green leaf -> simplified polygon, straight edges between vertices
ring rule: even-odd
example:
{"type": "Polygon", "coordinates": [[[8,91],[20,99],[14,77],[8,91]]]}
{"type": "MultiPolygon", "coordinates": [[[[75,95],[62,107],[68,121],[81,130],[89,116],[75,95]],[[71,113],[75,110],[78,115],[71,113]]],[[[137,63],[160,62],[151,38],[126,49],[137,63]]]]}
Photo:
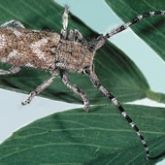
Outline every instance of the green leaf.
{"type": "MultiPolygon", "coordinates": [[[[83,109],[77,109],[70,111],[55,114],[32,123],[13,134],[13,136],[4,142],[0,147],[0,164],[9,165],[30,165],[34,165],[38,164],[43,165],[70,164],[74,165],[87,164],[92,165],[115,164],[119,165],[124,163],[127,164],[154,164],[154,161],[146,161],[143,148],[137,136],[117,111],[109,105],[101,107],[103,106],[92,107],[90,113],[83,112],[83,109]]],[[[124,105],[127,111],[133,119],[138,124],[147,140],[153,156],[164,150],[165,146],[165,125],[164,127],[165,119],[165,110],[160,108],[156,108],[131,105],[124,105]]]]}
{"type": "MultiPolygon", "coordinates": [[[[99,52],[98,50],[95,60],[95,66],[98,77],[102,80],[102,83],[118,97],[122,101],[129,101],[146,97],[150,90],[148,84],[142,74],[132,61],[120,50],[110,43],[107,43],[99,52]]],[[[61,22],[61,18],[64,9],[58,5],[52,0],[30,0],[26,1],[20,0],[0,0],[0,8],[1,12],[0,19],[2,23],[9,20],[14,19],[19,20],[24,23],[27,28],[38,29],[49,29],[54,31],[59,32],[62,26],[61,22]]],[[[49,77],[48,73],[43,71],[24,68],[21,72],[16,75],[12,76],[0,76],[0,87],[3,88],[17,91],[18,92],[28,93],[36,88],[36,86],[42,83],[45,79],[49,77]]],[[[71,93],[61,82],[61,81],[58,77],[50,87],[40,95],[51,99],[61,100],[69,102],[81,103],[79,98],[71,93]]],[[[88,78],[82,75],[72,74],[71,77],[71,83],[76,84],[81,88],[86,90],[85,91],[89,97],[92,104],[96,104],[105,103],[105,99],[98,93],[90,83],[88,78]]],[[[80,30],[86,38],[90,39],[95,37],[99,34],[97,34],[83,23],[77,18],[70,13],[70,18],[69,28],[76,28],[80,30]]],[[[7,68],[9,67],[3,64],[0,68],[7,68]]],[[[164,100],[164,95],[162,95],[162,100],[164,100]]]]}
{"type": "MultiPolygon", "coordinates": [[[[156,51],[161,58],[165,60],[165,53],[164,49],[165,37],[165,17],[161,16],[156,16],[158,17],[155,17],[144,19],[144,21],[133,26],[132,27],[132,28],[135,32],[138,35],[149,45],[156,51]]],[[[165,10],[165,1],[161,0],[158,1],[154,0],[147,1],[145,0],[135,0],[117,0],[119,1],[113,0],[106,0],[107,3],[124,21],[125,22],[129,21],[136,16],[145,12],[150,11],[165,10]]]]}

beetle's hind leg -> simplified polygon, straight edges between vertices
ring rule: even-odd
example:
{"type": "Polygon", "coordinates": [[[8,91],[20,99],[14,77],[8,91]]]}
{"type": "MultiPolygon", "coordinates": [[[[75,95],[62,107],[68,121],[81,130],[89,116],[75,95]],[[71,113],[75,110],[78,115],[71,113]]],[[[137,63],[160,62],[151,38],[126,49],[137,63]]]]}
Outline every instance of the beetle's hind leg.
{"type": "Polygon", "coordinates": [[[34,97],[40,93],[45,89],[50,86],[54,79],[58,74],[57,70],[56,72],[55,70],[53,73],[52,71],[51,77],[44,81],[41,85],[37,86],[37,88],[31,92],[30,92],[29,96],[26,100],[22,102],[22,105],[26,105],[30,103],[34,97]]]}
{"type": "Polygon", "coordinates": [[[8,21],[0,25],[0,27],[7,28],[7,27],[14,28],[25,28],[25,26],[19,21],[15,20],[11,20],[9,21],[8,21]]]}
{"type": "Polygon", "coordinates": [[[83,102],[84,106],[84,109],[87,113],[89,109],[89,101],[85,93],[86,92],[84,92],[79,88],[76,86],[71,84],[69,78],[68,79],[68,75],[65,71],[61,71],[63,72],[60,72],[62,81],[64,84],[65,85],[73,92],[77,95],[80,96],[83,102]]]}
{"type": "Polygon", "coordinates": [[[20,67],[16,67],[14,66],[12,67],[8,70],[1,70],[0,68],[0,75],[10,75],[18,73],[21,69],[20,67]]]}

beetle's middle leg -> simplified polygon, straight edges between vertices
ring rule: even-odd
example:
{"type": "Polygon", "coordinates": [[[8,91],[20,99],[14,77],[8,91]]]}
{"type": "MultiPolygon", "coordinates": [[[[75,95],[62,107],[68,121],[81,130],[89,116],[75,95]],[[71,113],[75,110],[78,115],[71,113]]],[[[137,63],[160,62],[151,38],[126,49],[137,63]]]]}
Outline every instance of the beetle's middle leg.
{"type": "Polygon", "coordinates": [[[85,93],[86,92],[84,92],[79,88],[76,86],[71,84],[69,78],[68,79],[68,74],[64,71],[62,71],[60,72],[61,76],[62,82],[72,91],[77,95],[80,96],[83,102],[84,106],[84,110],[88,112],[89,106],[89,101],[85,93]]]}
{"type": "Polygon", "coordinates": [[[51,77],[46,80],[34,90],[31,92],[30,92],[29,96],[26,100],[22,102],[22,105],[26,105],[30,103],[34,97],[40,93],[45,89],[50,86],[54,79],[59,74],[57,73],[59,72],[55,71],[51,73],[51,77]]]}

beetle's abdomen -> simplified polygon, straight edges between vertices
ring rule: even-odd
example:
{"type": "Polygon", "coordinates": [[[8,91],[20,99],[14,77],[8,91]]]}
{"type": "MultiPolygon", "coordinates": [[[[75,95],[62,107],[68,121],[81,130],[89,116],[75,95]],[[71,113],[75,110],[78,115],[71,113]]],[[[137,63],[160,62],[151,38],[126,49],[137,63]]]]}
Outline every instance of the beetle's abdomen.
{"type": "Polygon", "coordinates": [[[54,66],[55,57],[51,50],[52,47],[56,48],[58,44],[60,39],[60,35],[56,33],[47,32],[43,31],[35,31],[24,29],[0,28],[0,61],[2,62],[11,64],[17,66],[24,66],[38,68],[45,69],[49,69],[53,64],[54,66]]]}

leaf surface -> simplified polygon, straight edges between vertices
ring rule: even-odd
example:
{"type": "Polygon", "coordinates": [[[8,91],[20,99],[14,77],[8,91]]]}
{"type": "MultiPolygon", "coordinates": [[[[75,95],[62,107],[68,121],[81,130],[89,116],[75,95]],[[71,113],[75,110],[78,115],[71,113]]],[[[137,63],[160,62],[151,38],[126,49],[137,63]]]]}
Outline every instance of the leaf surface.
{"type": "MultiPolygon", "coordinates": [[[[107,100],[97,92],[86,77],[82,75],[71,74],[71,82],[86,90],[92,104],[100,106],[91,107],[89,113],[82,112],[82,109],[55,114],[37,121],[23,128],[17,132],[10,138],[0,145],[0,164],[32,165],[39,164],[43,165],[68,164],[76,165],[85,164],[93,164],[97,165],[108,164],[123,164],[124,161],[128,164],[136,163],[145,164],[151,164],[155,162],[147,162],[144,158],[143,148],[136,136],[126,123],[111,105],[107,104],[107,100]]],[[[96,73],[106,88],[113,92],[121,101],[129,101],[142,98],[149,96],[156,100],[164,101],[164,95],[158,94],[151,91],[147,82],[142,74],[132,61],[120,50],[110,43],[108,43],[96,54],[95,63],[96,73]]],[[[61,26],[61,16],[64,10],[52,0],[30,0],[26,1],[18,0],[7,0],[1,1],[0,6],[1,12],[0,19],[2,23],[11,19],[17,19],[23,22],[27,28],[38,29],[46,29],[60,32],[61,26]]],[[[151,148],[153,154],[163,150],[165,146],[164,140],[165,136],[164,118],[165,116],[164,109],[138,106],[126,105],[126,109],[137,123],[144,133],[151,148]]],[[[27,93],[33,89],[49,77],[48,73],[43,71],[24,68],[19,74],[12,76],[0,76],[0,86],[3,88],[17,91],[27,93]]],[[[79,103],[80,99],[69,91],[61,82],[59,77],[50,87],[40,95],[52,99],[79,103]]],[[[98,35],[77,18],[71,14],[69,27],[79,29],[87,39],[96,37],[98,35]]],[[[8,68],[9,66],[2,64],[2,68],[8,68]]]]}
{"type": "MultiPolygon", "coordinates": [[[[146,161],[143,147],[136,135],[117,111],[109,105],[107,106],[102,106],[92,107],[90,112],[86,113],[81,109],[76,109],[62,113],[58,113],[34,122],[18,131],[10,138],[3,143],[0,147],[0,164],[32,165],[39,164],[49,165],[64,164],[71,165],[90,164],[100,165],[105,164],[123,164],[124,161],[127,164],[154,164],[154,161],[146,161]]],[[[164,150],[165,146],[165,128],[164,124],[165,120],[165,110],[161,108],[155,108],[131,105],[124,105],[127,111],[133,119],[138,124],[147,140],[153,156],[154,155],[164,150]]]]}

